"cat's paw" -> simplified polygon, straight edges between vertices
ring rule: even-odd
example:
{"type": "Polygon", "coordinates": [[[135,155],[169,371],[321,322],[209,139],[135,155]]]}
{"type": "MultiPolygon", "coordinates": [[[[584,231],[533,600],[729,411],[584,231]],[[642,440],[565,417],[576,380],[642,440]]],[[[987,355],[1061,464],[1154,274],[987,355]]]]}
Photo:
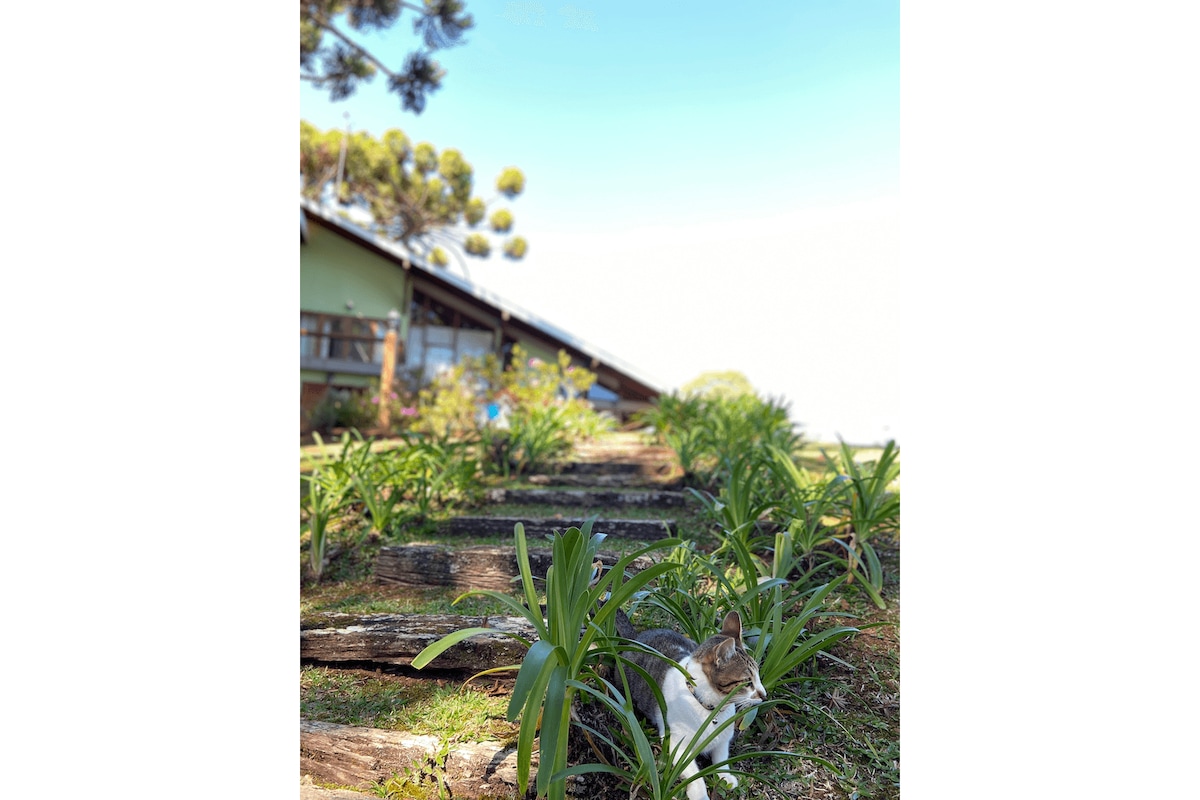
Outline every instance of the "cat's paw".
{"type": "Polygon", "coordinates": [[[719,777],[726,783],[729,788],[737,788],[739,782],[737,777],[727,772],[718,772],[719,777]]]}

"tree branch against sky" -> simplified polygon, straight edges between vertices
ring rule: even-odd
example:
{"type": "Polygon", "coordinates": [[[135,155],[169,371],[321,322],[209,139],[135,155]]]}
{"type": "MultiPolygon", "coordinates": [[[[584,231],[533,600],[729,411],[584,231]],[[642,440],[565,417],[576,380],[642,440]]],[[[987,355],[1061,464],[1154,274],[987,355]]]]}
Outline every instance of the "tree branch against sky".
{"type": "MultiPolygon", "coordinates": [[[[334,130],[324,132],[301,120],[301,159],[302,195],[321,202],[332,187],[334,199],[347,210],[355,208],[371,217],[375,231],[400,242],[432,266],[448,267],[451,253],[469,277],[462,254],[483,258],[492,254],[492,240],[478,228],[485,218],[492,233],[507,234],[513,229],[513,215],[507,208],[488,209],[501,198],[512,200],[524,190],[524,173],[512,166],[502,171],[496,183],[497,196],[489,203],[473,195],[473,169],[456,149],[448,148],[439,153],[426,141],[414,146],[400,129],[388,129],[378,141],[366,133],[334,130]]],[[[300,0],[300,79],[328,92],[330,101],[344,100],[380,72],[387,76],[388,91],[399,96],[403,110],[421,114],[428,95],[439,88],[446,72],[429,56],[432,51],[463,43],[462,34],[475,23],[458,0],[425,0],[423,5],[397,0],[300,0]],[[367,49],[361,37],[393,28],[404,11],[412,12],[413,30],[425,47],[409,53],[400,72],[387,67],[383,58],[367,49]]],[[[507,259],[519,260],[527,253],[528,243],[522,236],[512,236],[503,243],[502,252],[507,259]]]]}
{"type": "Polygon", "coordinates": [[[300,78],[321,89],[328,89],[331,101],[342,100],[352,95],[360,84],[370,82],[379,71],[387,77],[388,91],[399,96],[404,110],[419,114],[424,110],[428,96],[440,88],[445,71],[431,56],[432,51],[463,44],[462,34],[474,25],[472,15],[464,13],[465,4],[456,0],[427,0],[421,5],[395,0],[300,0],[300,78]],[[412,27],[425,47],[408,53],[402,68],[392,69],[344,29],[361,34],[391,28],[405,9],[416,15],[412,27]]]}
{"type": "MultiPolygon", "coordinates": [[[[515,166],[502,170],[495,184],[496,197],[489,203],[474,195],[474,170],[458,150],[449,147],[439,153],[428,141],[413,145],[401,129],[387,130],[379,140],[364,132],[350,133],[335,129],[323,132],[303,119],[300,124],[300,164],[303,196],[320,202],[331,187],[339,203],[369,214],[378,232],[399,242],[434,266],[447,267],[450,261],[445,246],[483,259],[492,253],[492,241],[478,228],[485,220],[492,234],[510,234],[514,224],[513,214],[506,208],[488,208],[500,200],[514,200],[524,191],[525,177],[515,166]],[[337,185],[339,162],[343,173],[341,185],[337,185]]],[[[523,237],[513,236],[504,241],[502,252],[507,259],[523,259],[529,245],[523,237]]]]}

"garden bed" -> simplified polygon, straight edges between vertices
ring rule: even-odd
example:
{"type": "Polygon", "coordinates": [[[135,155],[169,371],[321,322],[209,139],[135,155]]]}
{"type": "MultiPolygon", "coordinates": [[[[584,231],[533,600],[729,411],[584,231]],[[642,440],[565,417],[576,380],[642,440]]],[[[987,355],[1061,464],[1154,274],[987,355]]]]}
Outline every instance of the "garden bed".
{"type": "MultiPolygon", "coordinates": [[[[677,532],[691,542],[701,560],[728,543],[705,508],[690,493],[651,493],[614,490],[612,480],[678,478],[678,470],[655,467],[650,458],[635,468],[619,448],[596,447],[589,467],[547,470],[545,491],[529,491],[530,480],[490,481],[491,494],[478,497],[498,516],[475,517],[475,527],[452,533],[465,508],[440,518],[425,517],[418,533],[393,527],[386,535],[352,535],[320,584],[301,584],[302,772],[311,777],[310,798],[323,786],[352,787],[386,797],[440,796],[516,798],[515,781],[509,782],[515,727],[503,718],[515,673],[493,673],[464,684],[478,670],[521,663],[526,648],[505,635],[481,636],[460,641],[422,671],[409,667],[418,651],[454,630],[480,625],[537,639],[527,623],[490,598],[457,598],[464,589],[483,588],[503,592],[514,587],[513,527],[521,521],[531,542],[600,514],[595,530],[613,534],[605,565],[644,542],[677,532]],[[637,528],[624,533],[612,522],[627,518],[637,528]],[[436,722],[446,716],[461,718],[457,726],[436,722]],[[612,459],[626,466],[604,468],[603,459],[612,459]]],[[[789,691],[789,706],[765,707],[749,730],[739,734],[735,750],[783,749],[802,756],[796,759],[757,757],[741,765],[755,777],[744,779],[737,796],[758,800],[899,797],[899,539],[874,537],[882,577],[880,602],[851,583],[838,586],[807,625],[810,639],[839,626],[855,626],[860,632],[841,639],[803,664],[789,691]]],[[[572,796],[628,798],[630,787],[604,775],[589,775],[571,783],[572,796]]],[[[597,745],[570,726],[570,763],[595,762],[597,745]]],[[[580,720],[607,725],[594,703],[575,708],[580,720]]],[[[540,588],[546,572],[544,552],[529,559],[540,588]]],[[[755,524],[767,543],[782,528],[764,521],[755,524]]],[[[690,585],[673,588],[682,602],[702,594],[690,585]]],[[[825,558],[842,552],[827,542],[818,551],[825,558]]]]}

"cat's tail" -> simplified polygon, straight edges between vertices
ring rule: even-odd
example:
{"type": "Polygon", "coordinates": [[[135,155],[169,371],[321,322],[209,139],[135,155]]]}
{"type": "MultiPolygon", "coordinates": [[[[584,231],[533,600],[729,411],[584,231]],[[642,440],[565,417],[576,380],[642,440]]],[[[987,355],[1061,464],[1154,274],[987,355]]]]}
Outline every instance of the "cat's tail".
{"type": "Polygon", "coordinates": [[[623,638],[633,640],[637,638],[638,632],[623,609],[617,608],[615,615],[615,629],[617,634],[623,638]]]}

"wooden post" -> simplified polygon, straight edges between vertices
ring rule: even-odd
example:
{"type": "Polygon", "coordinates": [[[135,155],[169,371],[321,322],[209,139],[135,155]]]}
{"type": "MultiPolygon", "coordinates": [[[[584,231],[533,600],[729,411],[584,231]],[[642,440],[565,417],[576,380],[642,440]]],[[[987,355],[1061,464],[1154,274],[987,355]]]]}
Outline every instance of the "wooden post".
{"type": "Polygon", "coordinates": [[[380,377],[378,422],[380,427],[386,429],[390,424],[390,395],[394,384],[398,339],[397,327],[400,314],[394,309],[388,313],[388,328],[385,334],[383,345],[382,364],[380,377]]]}

